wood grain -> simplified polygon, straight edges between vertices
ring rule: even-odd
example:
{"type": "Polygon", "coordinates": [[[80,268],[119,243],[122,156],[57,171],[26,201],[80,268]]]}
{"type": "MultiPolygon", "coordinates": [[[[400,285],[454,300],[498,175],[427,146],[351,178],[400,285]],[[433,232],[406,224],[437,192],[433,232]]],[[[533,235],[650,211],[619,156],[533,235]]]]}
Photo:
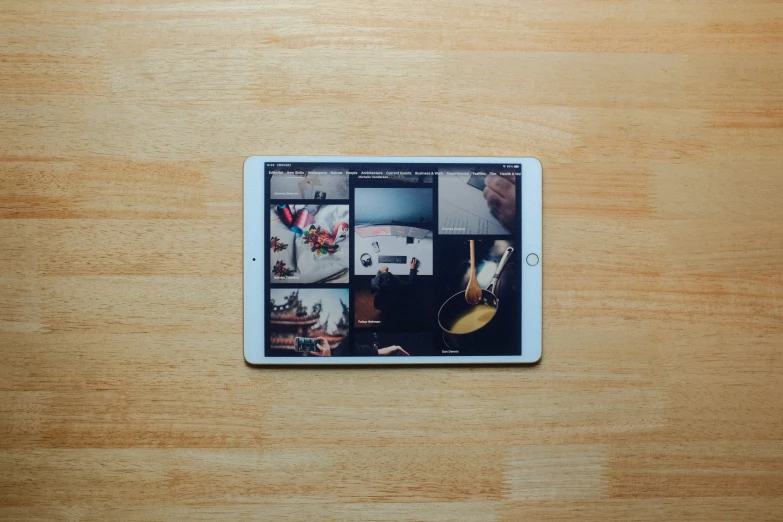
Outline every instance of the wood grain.
{"type": "Polygon", "coordinates": [[[783,52],[783,3],[769,0],[621,1],[308,1],[5,1],[0,9],[0,357],[0,517],[8,519],[122,520],[217,519],[401,520],[779,520],[783,515],[783,52]],[[529,368],[256,369],[242,362],[242,161],[250,154],[531,155],[542,160],[545,172],[545,344],[542,364],[529,368]]]}

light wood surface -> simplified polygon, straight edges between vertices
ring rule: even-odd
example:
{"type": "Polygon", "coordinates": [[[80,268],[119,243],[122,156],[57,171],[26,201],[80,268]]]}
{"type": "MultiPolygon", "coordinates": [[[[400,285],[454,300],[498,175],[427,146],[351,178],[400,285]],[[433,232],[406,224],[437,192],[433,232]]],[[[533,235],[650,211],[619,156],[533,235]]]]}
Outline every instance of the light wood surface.
{"type": "Polygon", "coordinates": [[[0,1],[0,417],[0,518],[33,519],[568,520],[781,520],[783,511],[783,3],[768,0],[554,1],[198,1],[0,1]],[[525,155],[540,157],[545,170],[544,353],[542,364],[530,368],[256,369],[242,360],[242,161],[258,154],[525,155]]]}

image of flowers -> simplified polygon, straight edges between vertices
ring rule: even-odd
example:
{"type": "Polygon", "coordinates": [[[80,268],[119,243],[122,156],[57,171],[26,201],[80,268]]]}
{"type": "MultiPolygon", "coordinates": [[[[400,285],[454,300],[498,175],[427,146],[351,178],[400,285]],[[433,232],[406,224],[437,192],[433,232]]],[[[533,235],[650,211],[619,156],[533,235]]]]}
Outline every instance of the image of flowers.
{"type": "Polygon", "coordinates": [[[284,243],[277,237],[272,237],[270,241],[270,248],[275,252],[280,252],[288,248],[288,244],[284,243]]]}
{"type": "Polygon", "coordinates": [[[311,225],[309,229],[305,231],[302,237],[304,243],[312,248],[310,250],[318,256],[329,254],[332,254],[339,250],[339,245],[334,245],[334,240],[328,230],[324,229],[319,226],[311,225]]]}
{"type": "Polygon", "coordinates": [[[279,277],[285,278],[290,276],[294,274],[295,270],[287,267],[283,261],[277,261],[273,268],[273,274],[279,277]]]}

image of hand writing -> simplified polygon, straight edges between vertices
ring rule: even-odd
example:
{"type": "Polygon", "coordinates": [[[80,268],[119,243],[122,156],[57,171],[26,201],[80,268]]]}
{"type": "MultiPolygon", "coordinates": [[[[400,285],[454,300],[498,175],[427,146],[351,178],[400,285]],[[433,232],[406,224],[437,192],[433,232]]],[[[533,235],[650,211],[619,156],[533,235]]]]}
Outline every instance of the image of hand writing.
{"type": "Polygon", "coordinates": [[[495,216],[506,229],[511,230],[515,227],[516,207],[516,176],[502,176],[491,174],[485,178],[485,187],[483,194],[492,215],[495,216]]]}

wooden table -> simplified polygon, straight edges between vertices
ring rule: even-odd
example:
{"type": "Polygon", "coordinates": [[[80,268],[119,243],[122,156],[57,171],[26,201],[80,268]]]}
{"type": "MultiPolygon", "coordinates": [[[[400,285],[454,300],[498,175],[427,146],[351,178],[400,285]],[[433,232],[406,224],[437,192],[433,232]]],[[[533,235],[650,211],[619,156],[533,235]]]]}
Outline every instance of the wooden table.
{"type": "Polygon", "coordinates": [[[493,520],[770,520],[783,518],[783,6],[768,0],[556,1],[306,2],[5,0],[0,9],[0,416],[0,514],[3,518],[108,519],[493,520]],[[260,154],[531,155],[542,159],[545,172],[545,343],[543,363],[533,368],[256,369],[242,361],[242,160],[260,154]]]}

